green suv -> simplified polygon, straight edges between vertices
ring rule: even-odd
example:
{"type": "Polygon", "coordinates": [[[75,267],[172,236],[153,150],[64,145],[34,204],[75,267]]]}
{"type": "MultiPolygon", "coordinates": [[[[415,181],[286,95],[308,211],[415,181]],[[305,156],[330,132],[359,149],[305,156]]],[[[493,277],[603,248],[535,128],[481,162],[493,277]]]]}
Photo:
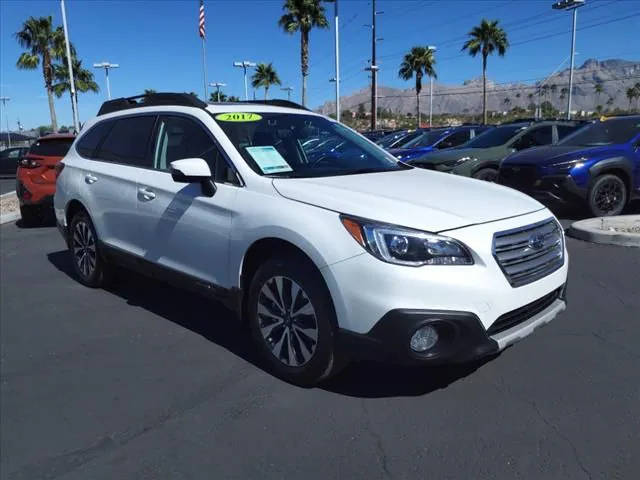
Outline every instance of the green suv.
{"type": "Polygon", "coordinates": [[[489,130],[468,142],[456,148],[435,152],[416,159],[410,162],[414,166],[427,169],[453,173],[460,175],[493,182],[497,179],[500,162],[511,153],[533,147],[554,144],[583,125],[579,122],[567,121],[538,121],[536,122],[520,122],[501,125],[489,130]]]}

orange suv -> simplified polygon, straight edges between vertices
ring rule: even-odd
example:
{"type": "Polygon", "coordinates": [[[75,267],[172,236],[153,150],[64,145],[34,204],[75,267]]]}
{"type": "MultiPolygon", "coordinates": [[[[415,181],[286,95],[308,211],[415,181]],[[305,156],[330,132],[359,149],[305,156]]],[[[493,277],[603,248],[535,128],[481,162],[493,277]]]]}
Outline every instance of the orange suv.
{"type": "Polygon", "coordinates": [[[55,191],[55,185],[58,174],[56,167],[67,153],[75,138],[73,134],[52,134],[40,138],[32,145],[27,153],[18,165],[16,177],[16,192],[20,205],[20,210],[23,222],[27,224],[41,223],[45,214],[52,210],[53,198],[55,191]]]}

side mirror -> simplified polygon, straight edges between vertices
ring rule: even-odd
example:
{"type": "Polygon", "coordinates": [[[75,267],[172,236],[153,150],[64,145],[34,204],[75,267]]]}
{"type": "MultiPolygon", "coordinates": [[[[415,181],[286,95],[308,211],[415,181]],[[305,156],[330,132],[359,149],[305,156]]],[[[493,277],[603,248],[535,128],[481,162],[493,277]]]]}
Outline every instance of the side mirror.
{"type": "Polygon", "coordinates": [[[174,161],[170,163],[170,172],[174,181],[178,183],[200,183],[202,186],[203,194],[211,198],[215,194],[216,188],[212,178],[212,174],[208,164],[202,158],[189,158],[174,161]]]}

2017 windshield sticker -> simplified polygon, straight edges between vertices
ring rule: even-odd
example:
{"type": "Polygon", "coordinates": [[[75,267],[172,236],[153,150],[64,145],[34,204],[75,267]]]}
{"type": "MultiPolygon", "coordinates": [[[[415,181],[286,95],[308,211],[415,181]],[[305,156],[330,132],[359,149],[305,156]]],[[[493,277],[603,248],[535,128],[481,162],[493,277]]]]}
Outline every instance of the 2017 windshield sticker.
{"type": "Polygon", "coordinates": [[[261,115],[255,113],[233,112],[226,113],[222,113],[215,116],[215,119],[219,121],[230,122],[251,122],[258,121],[262,119],[261,115]]]}
{"type": "Polygon", "coordinates": [[[285,172],[289,172],[293,170],[287,162],[273,146],[254,146],[252,147],[245,147],[246,150],[251,156],[264,174],[269,174],[285,172]]]}

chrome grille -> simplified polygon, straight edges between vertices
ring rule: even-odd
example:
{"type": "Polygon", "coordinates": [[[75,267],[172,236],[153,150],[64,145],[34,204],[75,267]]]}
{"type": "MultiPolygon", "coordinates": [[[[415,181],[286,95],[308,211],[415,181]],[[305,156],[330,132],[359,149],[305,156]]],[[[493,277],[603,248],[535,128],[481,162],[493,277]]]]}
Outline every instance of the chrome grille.
{"type": "Polygon", "coordinates": [[[508,280],[513,287],[517,287],[531,283],[551,273],[561,267],[564,262],[564,254],[563,235],[560,225],[553,219],[549,219],[542,222],[515,229],[494,234],[493,243],[493,255],[508,280]]]}

